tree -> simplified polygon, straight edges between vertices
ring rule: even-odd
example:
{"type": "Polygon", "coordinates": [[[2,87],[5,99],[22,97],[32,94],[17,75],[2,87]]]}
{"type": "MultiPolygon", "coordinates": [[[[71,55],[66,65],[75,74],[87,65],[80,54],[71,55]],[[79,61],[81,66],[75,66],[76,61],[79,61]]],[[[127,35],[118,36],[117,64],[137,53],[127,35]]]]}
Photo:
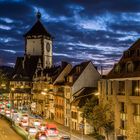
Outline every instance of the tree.
{"type": "Polygon", "coordinates": [[[97,134],[99,134],[99,130],[102,129],[103,129],[106,135],[106,138],[109,139],[109,134],[113,132],[114,128],[113,124],[114,120],[114,118],[113,111],[111,111],[111,107],[109,103],[103,104],[103,102],[100,102],[98,105],[98,98],[95,96],[93,96],[93,98],[89,100],[88,99],[84,107],[83,108],[83,117],[86,118],[87,122],[91,124],[93,126],[94,132],[92,133],[97,134]]]}
{"type": "Polygon", "coordinates": [[[140,123],[139,122],[135,124],[130,128],[126,131],[127,139],[130,140],[139,140],[140,138],[140,123]]]}

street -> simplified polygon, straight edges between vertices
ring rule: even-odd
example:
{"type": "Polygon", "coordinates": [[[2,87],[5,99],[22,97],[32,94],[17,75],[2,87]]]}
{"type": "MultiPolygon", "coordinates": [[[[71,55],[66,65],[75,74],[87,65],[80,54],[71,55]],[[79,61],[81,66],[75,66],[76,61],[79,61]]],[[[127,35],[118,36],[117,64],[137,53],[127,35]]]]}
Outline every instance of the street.
{"type": "MultiPolygon", "coordinates": [[[[69,128],[66,127],[60,124],[59,124],[52,120],[47,120],[48,123],[52,123],[56,124],[59,131],[59,137],[66,135],[70,136],[70,132],[69,128]]],[[[75,131],[72,131],[71,136],[71,140],[96,140],[92,137],[87,135],[83,135],[75,131]]]]}
{"type": "Polygon", "coordinates": [[[10,126],[6,121],[7,120],[5,120],[1,118],[0,119],[0,140],[23,140],[10,126]]]}

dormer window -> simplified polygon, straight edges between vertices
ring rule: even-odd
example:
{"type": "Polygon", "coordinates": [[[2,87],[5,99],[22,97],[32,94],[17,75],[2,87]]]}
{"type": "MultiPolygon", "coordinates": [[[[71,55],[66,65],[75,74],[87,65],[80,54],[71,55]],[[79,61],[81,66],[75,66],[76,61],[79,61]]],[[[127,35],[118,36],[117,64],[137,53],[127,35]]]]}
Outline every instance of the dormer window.
{"type": "Polygon", "coordinates": [[[80,66],[77,66],[76,68],[76,72],[79,73],[80,73],[80,66]]]}
{"type": "Polygon", "coordinates": [[[68,79],[71,84],[73,81],[73,76],[69,76],[69,79],[68,79]]]}
{"type": "Polygon", "coordinates": [[[133,63],[132,62],[128,62],[127,64],[126,62],[126,71],[129,72],[133,72],[133,63]]]}
{"type": "Polygon", "coordinates": [[[120,71],[120,65],[118,64],[116,65],[115,66],[114,72],[116,73],[119,73],[120,71]]]}
{"type": "Polygon", "coordinates": [[[124,55],[126,56],[124,57],[129,57],[130,56],[130,52],[129,51],[125,51],[124,55]]]}

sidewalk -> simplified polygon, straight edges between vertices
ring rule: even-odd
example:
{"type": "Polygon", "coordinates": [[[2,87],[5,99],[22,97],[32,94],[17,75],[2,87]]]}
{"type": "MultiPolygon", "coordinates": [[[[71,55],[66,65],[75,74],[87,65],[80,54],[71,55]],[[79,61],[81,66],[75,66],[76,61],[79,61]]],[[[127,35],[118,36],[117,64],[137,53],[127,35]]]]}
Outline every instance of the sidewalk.
{"type": "MultiPolygon", "coordinates": [[[[82,134],[80,132],[73,130],[71,134],[78,137],[79,138],[81,138],[81,140],[96,140],[96,139],[92,137],[87,135],[83,135],[82,137],[82,134]]],[[[70,129],[69,128],[58,123],[53,120],[46,119],[46,122],[51,123],[53,123],[57,125],[58,129],[62,130],[60,131],[64,131],[68,133],[69,133],[70,136],[70,129]]]]}

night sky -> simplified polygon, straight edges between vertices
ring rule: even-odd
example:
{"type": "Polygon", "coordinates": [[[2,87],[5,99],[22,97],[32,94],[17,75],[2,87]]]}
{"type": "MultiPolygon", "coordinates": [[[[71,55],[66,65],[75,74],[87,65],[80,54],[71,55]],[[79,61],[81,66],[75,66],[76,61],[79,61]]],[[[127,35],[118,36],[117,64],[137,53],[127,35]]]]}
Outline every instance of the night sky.
{"type": "Polygon", "coordinates": [[[48,32],[50,32],[54,37],[53,50],[54,62],[58,63],[61,61],[67,61],[76,64],[83,61],[90,60],[99,67],[102,65],[104,69],[109,70],[120,58],[124,50],[128,49],[140,36],[140,0],[0,0],[0,65],[5,65],[14,66],[17,56],[24,56],[24,39],[23,34],[27,32],[32,26],[36,21],[36,13],[39,9],[42,15],[41,20],[45,26],[48,32]]]}

